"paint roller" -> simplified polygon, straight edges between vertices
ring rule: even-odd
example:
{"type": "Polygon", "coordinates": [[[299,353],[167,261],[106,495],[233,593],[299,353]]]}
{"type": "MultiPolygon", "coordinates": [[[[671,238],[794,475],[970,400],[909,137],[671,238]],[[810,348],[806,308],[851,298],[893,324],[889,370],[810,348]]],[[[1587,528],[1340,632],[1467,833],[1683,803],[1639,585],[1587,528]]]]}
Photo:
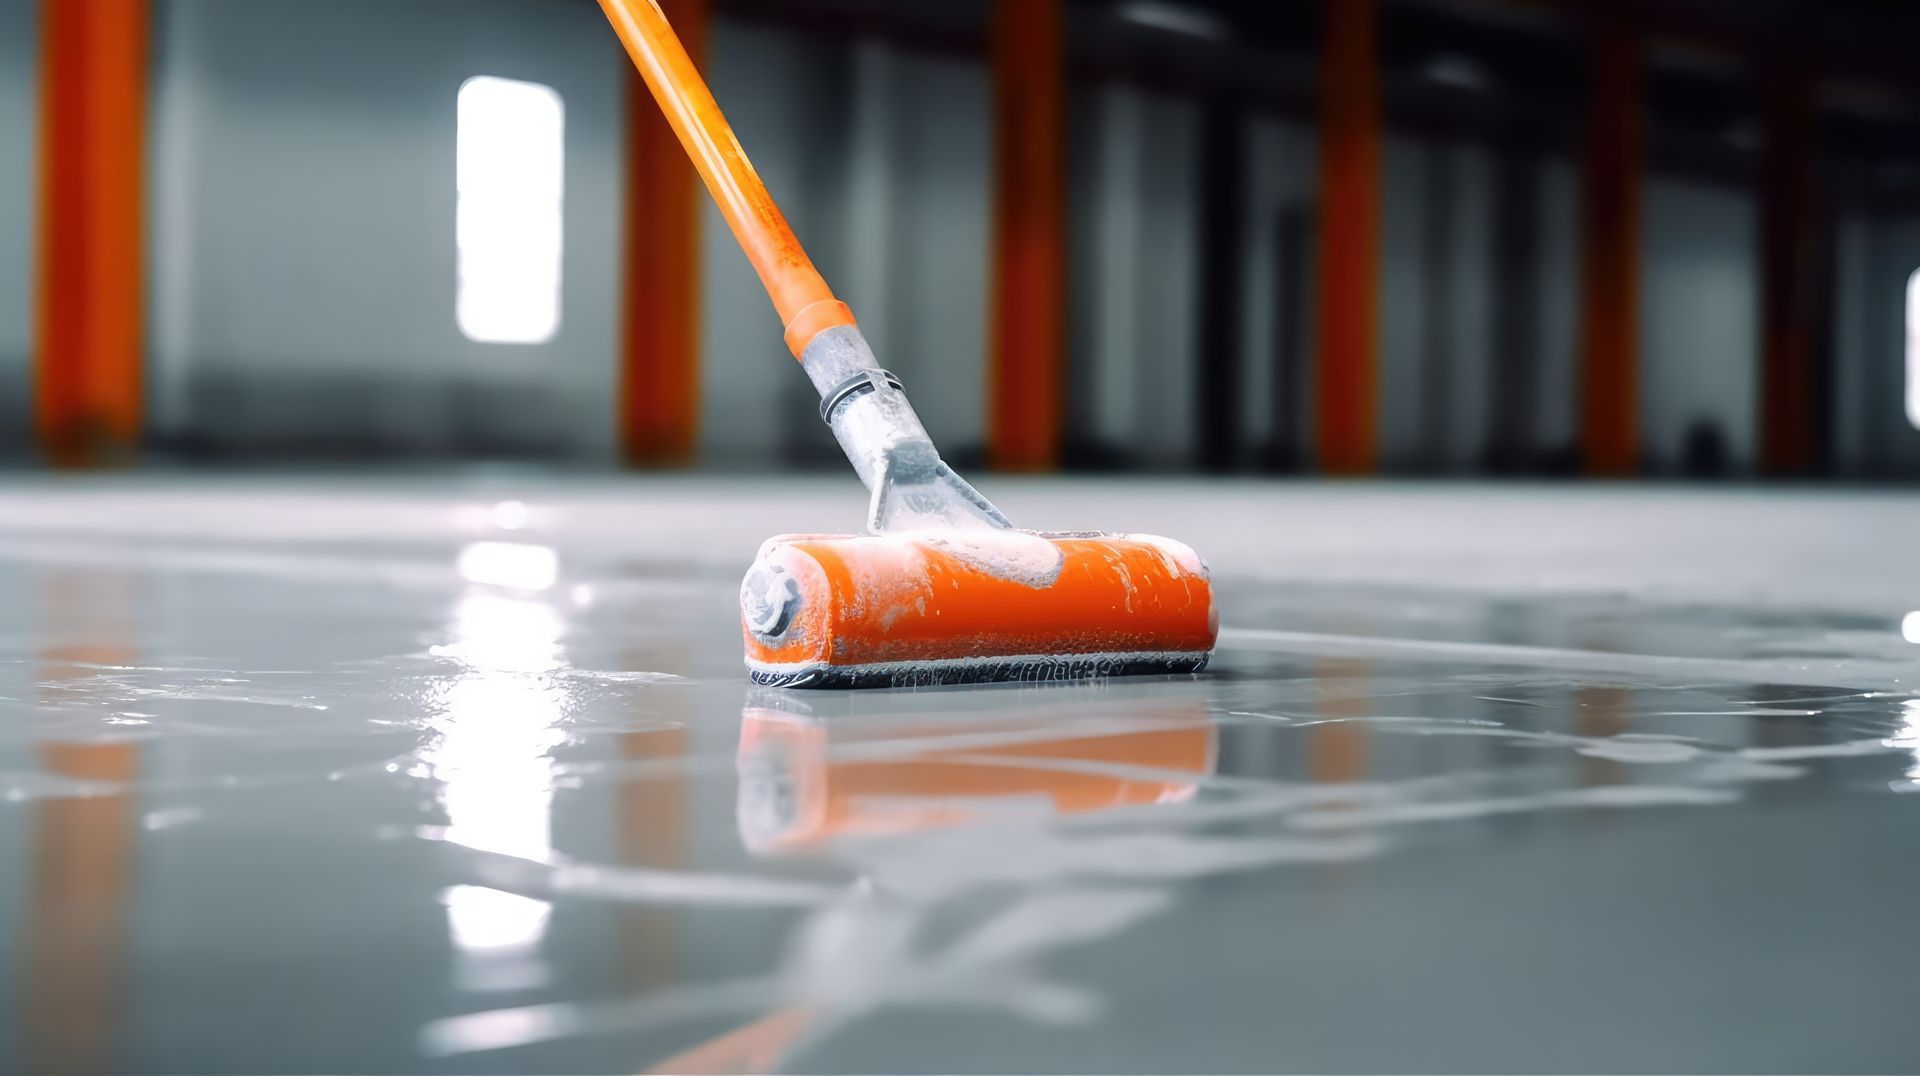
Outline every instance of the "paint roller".
{"type": "Polygon", "coordinates": [[[819,412],[870,493],[864,535],[780,535],[763,544],[740,589],[746,664],[754,682],[781,687],[899,686],[998,680],[1035,681],[1133,674],[1198,672],[1208,663],[1219,627],[1207,567],[1188,546],[1157,536],[1091,532],[1037,532],[1016,529],[999,509],[943,461],[908,400],[900,379],[879,366],[847,305],[834,297],[756,173],[700,75],[655,0],[599,0],[605,12],[765,287],[785,328],[785,342],[820,395],[819,412]]]}

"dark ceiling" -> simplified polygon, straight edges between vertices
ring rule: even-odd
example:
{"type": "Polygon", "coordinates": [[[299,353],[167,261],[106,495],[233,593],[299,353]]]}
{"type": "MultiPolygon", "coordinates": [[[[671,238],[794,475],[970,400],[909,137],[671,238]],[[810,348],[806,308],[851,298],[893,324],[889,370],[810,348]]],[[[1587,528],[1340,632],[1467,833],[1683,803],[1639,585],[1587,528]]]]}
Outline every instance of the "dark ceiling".
{"type": "MultiPolygon", "coordinates": [[[[1382,0],[1381,50],[1389,125],[1411,135],[1464,136],[1548,152],[1572,151],[1583,110],[1587,46],[1596,19],[1613,19],[1641,28],[1645,42],[1649,154],[1655,165],[1737,182],[1751,177],[1764,146],[1763,91],[1775,79],[1805,76],[1816,86],[1818,147],[1822,167],[1870,180],[1881,173],[1908,184],[1920,159],[1920,0],[1382,0]]],[[[1076,77],[1127,79],[1249,109],[1311,115],[1321,6],[1318,0],[1068,0],[1070,58],[1076,77]]],[[[989,0],[719,0],[723,12],[827,33],[884,35],[915,47],[978,55],[985,49],[989,0]]]]}

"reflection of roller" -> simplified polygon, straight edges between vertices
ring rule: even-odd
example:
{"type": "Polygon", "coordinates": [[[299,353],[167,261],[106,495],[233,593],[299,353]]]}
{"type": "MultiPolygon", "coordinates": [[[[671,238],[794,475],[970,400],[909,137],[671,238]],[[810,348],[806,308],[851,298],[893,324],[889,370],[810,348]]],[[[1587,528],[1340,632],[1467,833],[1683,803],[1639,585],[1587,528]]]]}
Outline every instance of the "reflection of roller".
{"type": "Polygon", "coordinates": [[[906,832],[999,818],[1085,812],[1187,799],[1200,779],[1213,771],[1216,755],[1216,726],[1197,702],[1172,710],[1164,704],[1130,713],[1032,723],[963,723],[931,717],[925,723],[840,725],[783,707],[757,706],[744,709],[738,755],[738,824],[745,844],[756,853],[796,849],[834,836],[906,832]]]}
{"type": "MultiPolygon", "coordinates": [[[[1185,800],[1216,767],[1215,725],[1198,700],[1139,702],[1098,712],[1051,712],[1019,721],[960,720],[943,714],[874,720],[844,716],[829,722],[785,692],[765,692],[743,710],[738,755],[738,825],[746,845],[757,854],[781,854],[843,835],[901,833],[1011,816],[1032,818],[1185,800]]],[[[732,1073],[772,1071],[843,1018],[802,1004],[790,1004],[648,1067],[647,1072],[732,1073]]]]}

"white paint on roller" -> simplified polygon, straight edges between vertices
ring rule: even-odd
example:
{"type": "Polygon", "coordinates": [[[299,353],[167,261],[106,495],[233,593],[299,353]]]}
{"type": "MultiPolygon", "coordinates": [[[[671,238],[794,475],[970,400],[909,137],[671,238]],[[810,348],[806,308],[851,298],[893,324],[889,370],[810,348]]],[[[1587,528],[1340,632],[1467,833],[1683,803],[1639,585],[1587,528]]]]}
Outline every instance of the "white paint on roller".
{"type": "Polygon", "coordinates": [[[1208,573],[1207,567],[1201,557],[1190,546],[1175,540],[1152,534],[1128,534],[1117,536],[1123,540],[1147,545],[1156,549],[1174,566],[1182,572],[1205,577],[1208,573]]]}
{"type": "Polygon", "coordinates": [[[1032,532],[992,530],[941,530],[906,532],[878,540],[905,540],[943,553],[990,575],[1037,589],[1052,586],[1064,566],[1064,555],[1054,543],[1032,532]]]}
{"type": "MultiPolygon", "coordinates": [[[[1064,537],[1102,539],[1150,546],[1163,556],[1174,574],[1207,575],[1207,566],[1193,549],[1181,542],[1151,534],[1074,533],[1070,535],[1018,530],[919,529],[894,532],[877,536],[862,536],[856,540],[890,546],[902,551],[926,548],[955,558],[983,573],[1038,589],[1053,585],[1064,567],[1065,557],[1055,541],[1064,537]]],[[[771,549],[800,540],[855,540],[853,535],[783,535],[764,542],[758,555],[763,559],[771,549]]]]}

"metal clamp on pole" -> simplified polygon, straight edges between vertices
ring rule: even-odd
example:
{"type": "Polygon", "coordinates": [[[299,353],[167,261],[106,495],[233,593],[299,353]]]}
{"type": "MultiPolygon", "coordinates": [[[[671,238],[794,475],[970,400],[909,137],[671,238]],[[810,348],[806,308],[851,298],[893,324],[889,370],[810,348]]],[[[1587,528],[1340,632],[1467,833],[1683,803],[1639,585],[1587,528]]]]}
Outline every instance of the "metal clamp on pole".
{"type": "Polygon", "coordinates": [[[902,381],[889,371],[875,369],[860,372],[839,383],[822,396],[819,411],[821,419],[830,425],[835,411],[841,404],[863,395],[879,390],[881,380],[895,391],[904,391],[902,381]]]}

